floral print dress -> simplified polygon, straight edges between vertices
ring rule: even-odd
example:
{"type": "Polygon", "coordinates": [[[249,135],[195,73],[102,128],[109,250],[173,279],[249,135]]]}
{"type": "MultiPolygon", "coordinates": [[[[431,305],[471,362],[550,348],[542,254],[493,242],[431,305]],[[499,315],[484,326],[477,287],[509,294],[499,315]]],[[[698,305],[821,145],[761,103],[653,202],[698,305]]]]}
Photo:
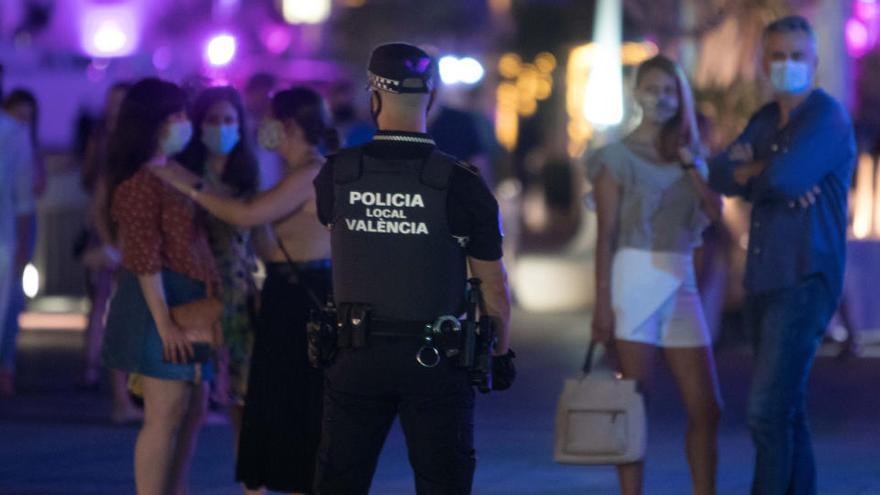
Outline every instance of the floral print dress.
{"type": "MultiPolygon", "coordinates": [[[[219,364],[228,370],[228,385],[224,386],[222,369],[218,374],[218,387],[215,391],[215,400],[239,405],[243,404],[246,393],[251,352],[253,348],[254,322],[252,317],[257,291],[253,276],[256,269],[255,257],[251,245],[251,231],[228,224],[215,217],[208,215],[206,221],[209,242],[216,262],[217,270],[219,274],[224,311],[221,320],[224,339],[224,348],[220,355],[219,364]]],[[[217,175],[208,171],[205,175],[205,183],[215,189],[229,191],[217,175]]]]}

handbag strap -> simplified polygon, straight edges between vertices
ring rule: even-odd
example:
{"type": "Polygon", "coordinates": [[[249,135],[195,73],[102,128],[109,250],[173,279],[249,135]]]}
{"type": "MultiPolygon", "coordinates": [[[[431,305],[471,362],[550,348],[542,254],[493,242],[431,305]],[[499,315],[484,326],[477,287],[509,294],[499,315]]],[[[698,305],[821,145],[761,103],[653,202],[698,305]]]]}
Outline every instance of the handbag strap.
{"type": "Polygon", "coordinates": [[[300,282],[305,289],[309,297],[315,305],[316,308],[321,308],[324,304],[316,294],[310,285],[309,285],[303,272],[299,267],[292,259],[274,228],[272,228],[272,233],[275,238],[278,245],[291,268],[295,271],[300,282]]]}
{"type": "Polygon", "coordinates": [[[586,353],[585,361],[582,368],[583,374],[587,375],[591,372],[595,353],[597,345],[597,343],[591,340],[586,353]]]}

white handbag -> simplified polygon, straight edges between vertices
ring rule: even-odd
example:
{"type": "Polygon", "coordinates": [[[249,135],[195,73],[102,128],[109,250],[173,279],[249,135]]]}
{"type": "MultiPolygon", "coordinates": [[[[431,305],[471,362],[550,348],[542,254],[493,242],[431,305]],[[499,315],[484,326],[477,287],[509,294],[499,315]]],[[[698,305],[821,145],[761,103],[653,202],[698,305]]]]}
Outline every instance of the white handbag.
{"type": "Polygon", "coordinates": [[[574,464],[622,464],[634,462],[643,459],[646,447],[646,418],[643,397],[638,391],[634,380],[625,380],[612,377],[597,377],[590,374],[596,344],[591,342],[581,377],[566,380],[558,405],[556,414],[554,460],[559,463],[574,464]]]}

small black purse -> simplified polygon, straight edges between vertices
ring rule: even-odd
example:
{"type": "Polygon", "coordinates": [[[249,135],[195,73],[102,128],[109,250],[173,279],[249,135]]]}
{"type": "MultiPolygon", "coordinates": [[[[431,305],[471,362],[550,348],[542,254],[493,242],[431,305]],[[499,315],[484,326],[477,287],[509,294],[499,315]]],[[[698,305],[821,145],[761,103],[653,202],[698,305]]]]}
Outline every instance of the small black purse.
{"type": "Polygon", "coordinates": [[[323,303],[315,292],[309,285],[306,278],[297,264],[292,259],[285,248],[280,237],[275,235],[277,243],[299,282],[303,286],[312,302],[312,306],[306,326],[307,355],[309,363],[313,368],[322,369],[330,366],[335,359],[338,350],[337,311],[331,296],[323,303]]]}
{"type": "Polygon", "coordinates": [[[308,349],[308,359],[311,366],[318,369],[329,367],[334,362],[338,349],[337,310],[331,300],[327,303],[311,310],[309,319],[306,325],[306,330],[308,349]]]}

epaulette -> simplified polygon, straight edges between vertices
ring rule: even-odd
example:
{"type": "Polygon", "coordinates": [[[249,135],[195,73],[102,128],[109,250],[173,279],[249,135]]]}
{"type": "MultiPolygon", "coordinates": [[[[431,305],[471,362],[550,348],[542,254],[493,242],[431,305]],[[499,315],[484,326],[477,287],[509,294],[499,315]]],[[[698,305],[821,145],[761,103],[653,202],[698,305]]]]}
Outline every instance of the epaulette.
{"type": "Polygon", "coordinates": [[[461,160],[456,160],[456,165],[470,173],[476,176],[481,176],[480,170],[475,166],[465,161],[461,160]]]}

